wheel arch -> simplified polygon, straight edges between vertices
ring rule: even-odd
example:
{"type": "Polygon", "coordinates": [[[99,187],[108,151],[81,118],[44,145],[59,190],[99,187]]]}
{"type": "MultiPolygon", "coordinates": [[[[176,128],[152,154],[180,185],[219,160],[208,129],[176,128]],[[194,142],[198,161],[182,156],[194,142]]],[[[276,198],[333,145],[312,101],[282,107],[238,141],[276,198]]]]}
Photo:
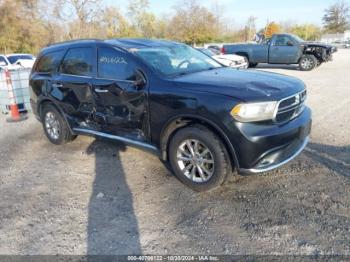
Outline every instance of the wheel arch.
{"type": "Polygon", "coordinates": [[[70,123],[67,118],[66,114],[64,112],[53,100],[46,97],[41,99],[40,100],[38,103],[38,109],[37,109],[40,120],[42,120],[42,111],[43,109],[46,104],[50,104],[54,106],[61,114],[66,122],[70,132],[72,133],[70,134],[75,134],[72,128],[71,127],[70,123]]]}
{"type": "Polygon", "coordinates": [[[246,57],[248,60],[249,63],[250,61],[250,56],[248,52],[237,52],[234,54],[246,57]]]}
{"type": "Polygon", "coordinates": [[[166,123],[161,132],[160,139],[160,143],[161,157],[165,162],[168,158],[168,152],[169,146],[171,139],[175,134],[179,130],[185,127],[190,126],[196,124],[200,124],[206,127],[217,135],[218,135],[226,149],[229,155],[232,168],[239,168],[239,164],[235,149],[226,135],[222,129],[216,124],[210,120],[200,116],[196,115],[181,115],[172,118],[166,123]]]}

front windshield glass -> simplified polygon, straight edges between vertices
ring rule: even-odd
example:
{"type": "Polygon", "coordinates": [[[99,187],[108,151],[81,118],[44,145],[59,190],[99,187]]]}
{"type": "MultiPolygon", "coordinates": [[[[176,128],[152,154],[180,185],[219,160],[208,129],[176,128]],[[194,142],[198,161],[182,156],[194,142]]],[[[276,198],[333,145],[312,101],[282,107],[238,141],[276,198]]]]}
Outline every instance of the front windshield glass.
{"type": "Polygon", "coordinates": [[[303,39],[298,36],[294,35],[291,36],[298,42],[305,42],[303,39]]]}
{"type": "Polygon", "coordinates": [[[203,48],[198,50],[200,50],[200,51],[209,56],[215,56],[216,54],[212,51],[208,49],[203,48]]]}
{"type": "Polygon", "coordinates": [[[172,46],[162,47],[147,48],[137,49],[130,50],[143,59],[144,62],[153,68],[158,72],[165,76],[174,76],[208,70],[223,67],[220,64],[211,58],[197,50],[186,45],[177,44],[172,46]]]}

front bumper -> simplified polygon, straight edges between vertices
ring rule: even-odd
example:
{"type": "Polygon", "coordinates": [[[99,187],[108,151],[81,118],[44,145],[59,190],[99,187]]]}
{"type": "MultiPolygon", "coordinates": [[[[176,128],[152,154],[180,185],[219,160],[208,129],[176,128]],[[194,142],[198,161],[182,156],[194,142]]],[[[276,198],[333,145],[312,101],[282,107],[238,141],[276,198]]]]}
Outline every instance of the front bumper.
{"type": "Polygon", "coordinates": [[[244,123],[236,122],[232,128],[230,140],[235,152],[236,160],[236,167],[239,173],[247,174],[265,172],[277,168],[293,159],[304,149],[307,144],[309,135],[311,131],[311,111],[307,106],[300,115],[286,123],[281,124],[275,123],[244,123]]]}
{"type": "Polygon", "coordinates": [[[248,63],[244,62],[244,63],[234,65],[230,65],[230,67],[237,69],[247,69],[249,67],[248,63]]]}
{"type": "Polygon", "coordinates": [[[239,173],[244,174],[254,174],[266,172],[270,171],[279,167],[287,163],[292,160],[300,154],[306,146],[308,142],[309,138],[310,137],[307,137],[303,140],[301,140],[296,143],[296,145],[291,146],[274,151],[268,154],[259,161],[259,164],[254,167],[255,168],[245,169],[243,168],[239,169],[239,173]]]}

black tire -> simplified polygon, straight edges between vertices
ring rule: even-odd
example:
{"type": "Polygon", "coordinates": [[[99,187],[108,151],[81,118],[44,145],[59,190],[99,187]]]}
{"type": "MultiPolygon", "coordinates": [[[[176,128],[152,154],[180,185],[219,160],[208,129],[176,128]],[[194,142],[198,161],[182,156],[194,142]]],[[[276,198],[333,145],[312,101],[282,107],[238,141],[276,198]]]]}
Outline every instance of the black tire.
{"type": "Polygon", "coordinates": [[[257,63],[249,63],[249,67],[253,68],[257,66],[259,64],[257,63]]]}
{"type": "Polygon", "coordinates": [[[247,55],[237,54],[238,55],[242,56],[247,64],[249,68],[250,65],[249,60],[249,59],[247,55]]]}
{"type": "MultiPolygon", "coordinates": [[[[193,126],[185,127],[177,132],[171,139],[169,147],[169,158],[172,169],[174,173],[180,181],[195,191],[206,191],[211,190],[221,185],[225,182],[227,175],[232,172],[232,169],[229,156],[225,147],[219,138],[215,134],[205,127],[200,125],[195,125],[193,126]],[[186,176],[182,170],[185,170],[186,168],[181,169],[178,159],[178,151],[182,144],[189,140],[198,141],[200,146],[204,145],[202,154],[206,146],[209,151],[209,155],[214,163],[211,164],[201,163],[201,166],[206,168],[202,169],[197,166],[195,170],[199,176],[199,169],[203,170],[202,175],[204,170],[209,170],[206,165],[212,165],[211,168],[212,174],[208,176],[208,180],[199,182],[193,180],[186,176]]],[[[188,165],[193,165],[192,161],[187,161],[188,165]]],[[[188,171],[188,173],[192,173],[193,169],[188,171]]],[[[195,179],[200,179],[203,177],[201,176],[195,179]]]]}
{"type": "Polygon", "coordinates": [[[61,145],[69,142],[75,139],[77,136],[72,134],[69,128],[68,124],[64,118],[55,106],[49,103],[50,104],[45,104],[43,109],[42,110],[41,115],[42,123],[45,134],[50,142],[56,145],[61,145]],[[48,120],[47,122],[46,117],[49,116],[53,116],[58,123],[57,128],[58,132],[57,133],[57,137],[55,137],[51,134],[47,125],[48,120]]]}
{"type": "Polygon", "coordinates": [[[300,58],[299,63],[299,67],[301,71],[310,71],[317,67],[317,58],[313,55],[304,55],[300,58]]]}

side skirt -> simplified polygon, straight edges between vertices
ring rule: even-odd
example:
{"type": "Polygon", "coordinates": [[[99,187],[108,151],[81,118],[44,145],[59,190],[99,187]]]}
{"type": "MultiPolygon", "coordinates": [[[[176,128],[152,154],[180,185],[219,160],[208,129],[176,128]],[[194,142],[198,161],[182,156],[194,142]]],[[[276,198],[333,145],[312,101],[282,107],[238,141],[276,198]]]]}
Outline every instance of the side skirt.
{"type": "Polygon", "coordinates": [[[120,136],[113,135],[93,130],[89,129],[81,128],[73,128],[73,131],[78,134],[88,135],[96,137],[100,137],[109,139],[125,143],[125,144],[133,146],[144,150],[156,155],[160,157],[161,153],[159,149],[153,145],[143,142],[134,140],[120,136]]]}

